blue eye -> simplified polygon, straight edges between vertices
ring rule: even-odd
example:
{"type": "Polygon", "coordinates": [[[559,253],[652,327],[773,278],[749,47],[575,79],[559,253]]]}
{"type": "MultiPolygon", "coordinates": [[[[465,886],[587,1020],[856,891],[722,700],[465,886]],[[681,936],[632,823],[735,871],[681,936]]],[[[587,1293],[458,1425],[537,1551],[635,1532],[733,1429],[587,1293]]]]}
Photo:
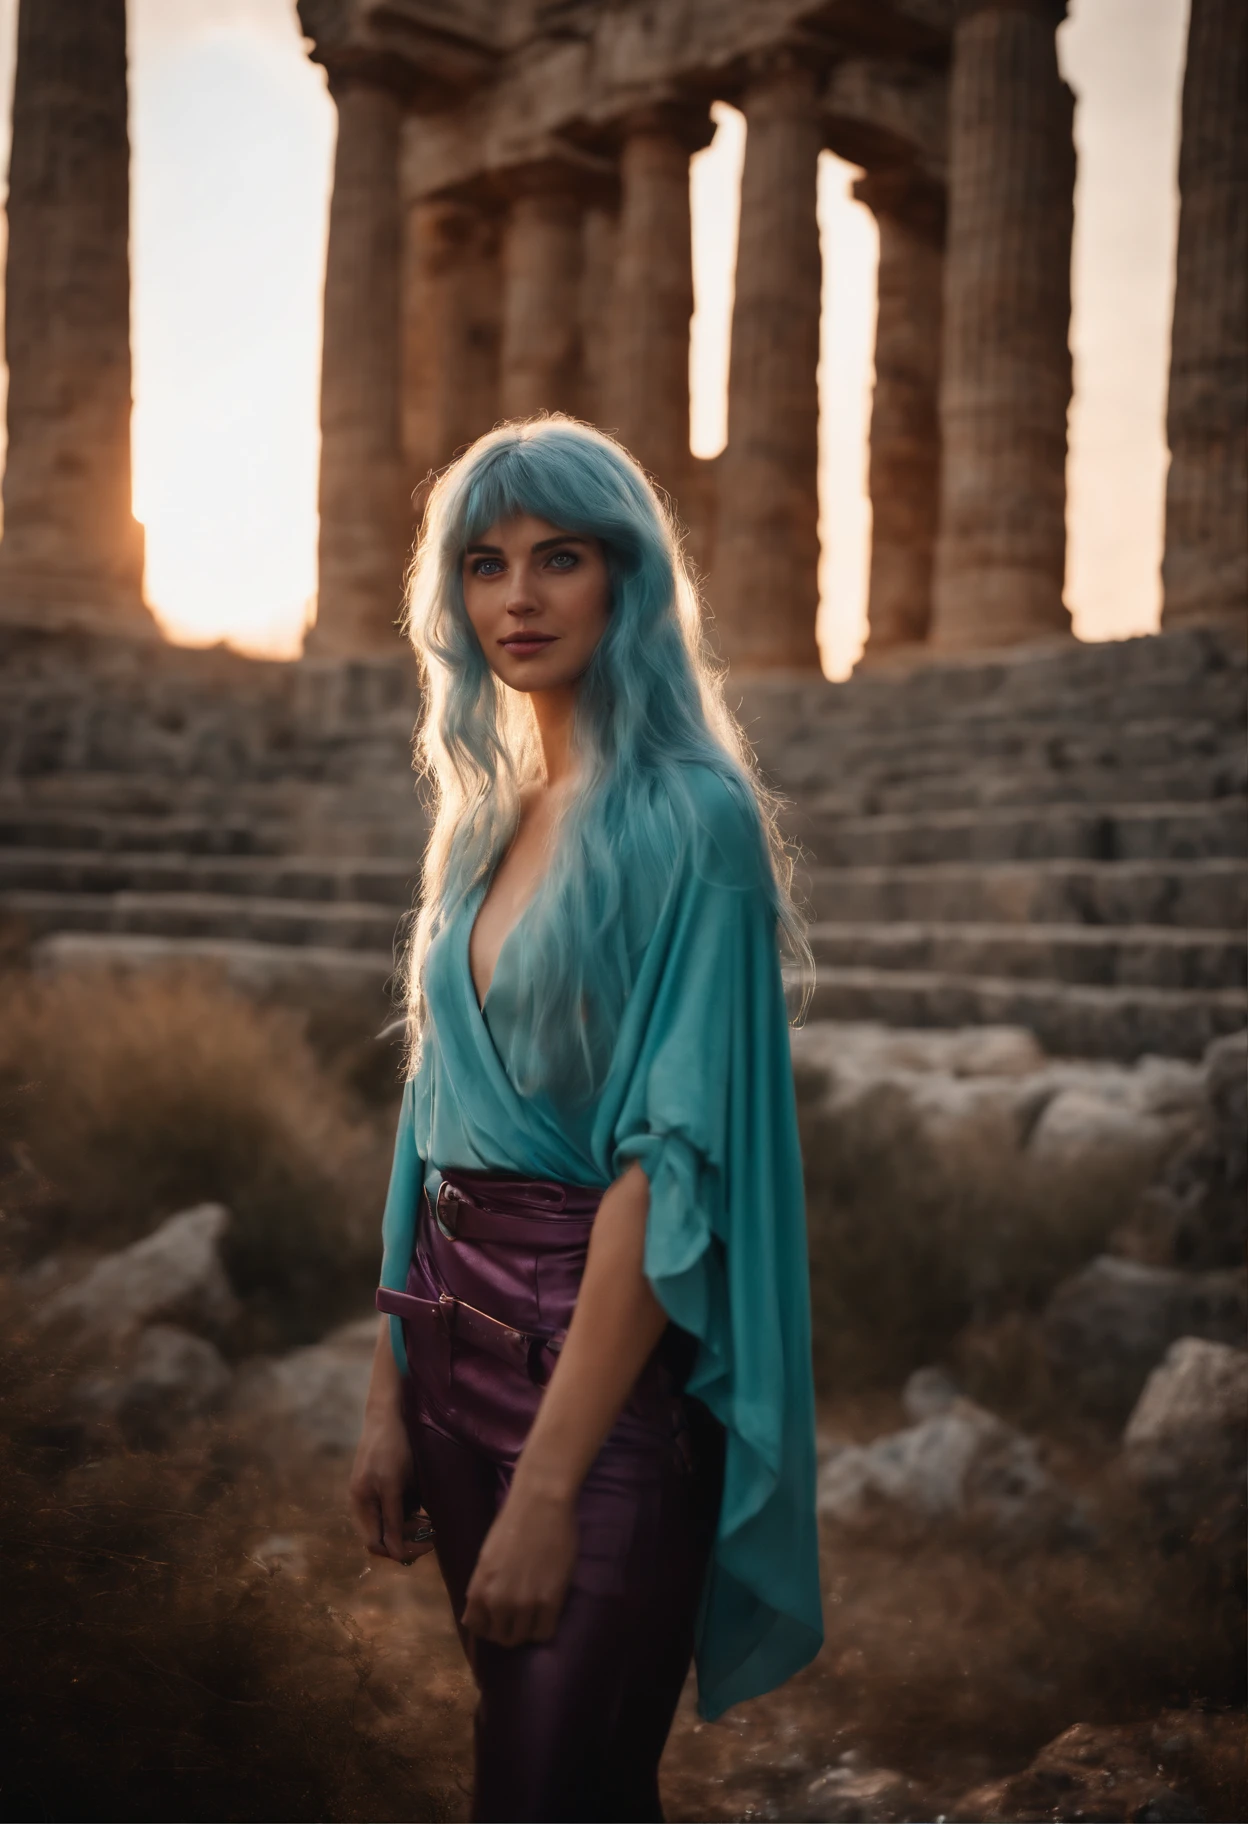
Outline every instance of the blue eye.
{"type": "Polygon", "coordinates": [[[501,573],[504,566],[501,559],[486,557],[475,559],[472,567],[474,575],[487,577],[496,575],[501,573]]]}
{"type": "Polygon", "coordinates": [[[551,566],[564,569],[575,567],[579,560],[576,554],[569,550],[555,551],[551,556],[550,561],[551,566]]]}

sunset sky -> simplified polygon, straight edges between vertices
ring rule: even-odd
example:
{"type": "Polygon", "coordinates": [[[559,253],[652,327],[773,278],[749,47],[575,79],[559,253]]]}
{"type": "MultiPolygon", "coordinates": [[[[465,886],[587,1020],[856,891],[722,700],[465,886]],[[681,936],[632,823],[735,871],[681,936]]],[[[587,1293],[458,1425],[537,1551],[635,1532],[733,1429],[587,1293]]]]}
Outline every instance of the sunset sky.
{"type": "MultiPolygon", "coordinates": [[[[285,654],[296,652],[315,587],[317,412],[321,280],[335,118],[321,71],[306,61],[291,0],[130,0],[135,392],[135,510],[147,527],[147,594],[172,638],[285,654]]],[[[1186,0],[1075,0],[1058,40],[1063,69],[1077,96],[1078,177],[1074,271],[1075,400],[1071,423],[1067,599],[1085,639],[1151,630],[1158,622],[1166,367],[1176,213],[1175,175],[1186,0]]],[[[820,172],[819,211],[824,250],[824,307],[821,367],[822,641],[826,669],[844,676],[862,644],[870,520],[864,485],[874,303],[875,232],[870,214],[848,197],[854,170],[826,154],[820,172]]],[[[696,310],[691,365],[695,450],[709,455],[722,445],[737,189],[745,133],[739,114],[719,106],[717,139],[693,164],[696,310]]],[[[11,90],[16,0],[0,0],[0,94],[11,90]]]]}

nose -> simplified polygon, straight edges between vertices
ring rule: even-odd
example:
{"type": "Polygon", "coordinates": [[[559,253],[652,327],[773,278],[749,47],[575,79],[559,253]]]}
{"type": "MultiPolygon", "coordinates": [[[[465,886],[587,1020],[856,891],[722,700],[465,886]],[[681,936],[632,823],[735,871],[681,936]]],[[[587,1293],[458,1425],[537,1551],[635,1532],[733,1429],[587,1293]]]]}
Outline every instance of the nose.
{"type": "Polygon", "coordinates": [[[530,563],[525,558],[510,564],[509,568],[505,603],[506,613],[519,619],[524,619],[537,612],[539,605],[536,600],[532,580],[530,563]]]}

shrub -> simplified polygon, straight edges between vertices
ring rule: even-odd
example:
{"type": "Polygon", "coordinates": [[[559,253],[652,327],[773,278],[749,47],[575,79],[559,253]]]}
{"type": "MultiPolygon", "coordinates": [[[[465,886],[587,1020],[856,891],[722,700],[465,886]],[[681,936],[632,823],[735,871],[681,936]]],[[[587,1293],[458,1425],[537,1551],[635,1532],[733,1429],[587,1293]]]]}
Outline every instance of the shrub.
{"type": "Polygon", "coordinates": [[[5,1717],[0,1779],[0,1816],[10,1819],[437,1819],[457,1796],[433,1788],[425,1769],[438,1767],[438,1716],[427,1706],[392,1725],[401,1701],[379,1681],[372,1651],[329,1595],[328,1569],[336,1547],[355,1577],[358,1551],[318,1512],[324,1543],[315,1583],[268,1574],[249,1554],[252,1542],[312,1503],[305,1490],[296,1505],[263,1458],[209,1429],[188,1437],[177,1454],[128,1456],[97,1436],[86,1459],[79,1427],[65,1421],[63,1391],[82,1363],[41,1359],[12,1300],[0,1294],[6,1344],[0,1364],[0,1563],[6,1611],[0,1655],[0,1709],[5,1717]]]}
{"type": "Polygon", "coordinates": [[[10,1234],[27,1257],[63,1245],[108,1249],[134,1240],[176,1209],[207,1199],[227,1204],[235,1218],[227,1245],[227,1267],[251,1314],[249,1346],[308,1340],[367,1298],[376,1268],[377,1234],[393,1130],[388,1116],[366,1117],[317,1061],[296,1011],[250,1001],[210,969],[181,968],[133,974],[91,970],[43,978],[14,974],[0,980],[0,1117],[10,1159],[3,1200],[11,1212],[10,1234]]]}

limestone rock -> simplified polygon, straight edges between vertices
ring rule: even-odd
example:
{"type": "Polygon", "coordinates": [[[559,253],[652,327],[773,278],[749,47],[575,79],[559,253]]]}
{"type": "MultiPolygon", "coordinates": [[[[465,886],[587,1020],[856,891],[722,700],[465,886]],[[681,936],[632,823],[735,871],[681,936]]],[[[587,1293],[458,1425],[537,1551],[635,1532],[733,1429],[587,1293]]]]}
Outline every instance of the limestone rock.
{"type": "Polygon", "coordinates": [[[1024,1771],[1007,1779],[988,1782],[963,1795],[950,1812],[951,1819],[986,1824],[1059,1818],[1095,1821],[1149,1820],[1151,1824],[1200,1824],[1206,1815],[1179,1779],[1181,1752],[1166,1752],[1177,1736],[1163,1726],[1100,1727],[1077,1723],[1047,1745],[1024,1771]]]}
{"type": "Polygon", "coordinates": [[[1243,1261],[1248,1235],[1248,1034],[1247,1030],[1213,1042],[1204,1056],[1202,1117],[1191,1141],[1168,1162],[1157,1183],[1147,1191],[1123,1238],[1124,1246],[1140,1257],[1163,1264],[1209,1269],[1237,1266],[1243,1261]]]}
{"type": "Polygon", "coordinates": [[[882,1512],[917,1521],[969,1520],[1011,1544],[1023,1546],[1044,1542],[1086,1543],[1091,1534],[1087,1518],[1075,1497],[1044,1470],[1034,1442],[967,1398],[955,1397],[947,1406],[916,1424],[864,1446],[833,1445],[818,1478],[819,1513],[850,1527],[871,1525],[882,1512]]]}
{"type": "Polygon", "coordinates": [[[1121,1422],[1139,1396],[1150,1372],[1177,1338],[1190,1336],[1233,1345],[1243,1344],[1248,1326],[1248,1282],[1242,1272],[1186,1273],[1103,1255],[1059,1286],[1043,1313],[1044,1344],[1053,1369],[1088,1410],[1121,1422]]]}
{"type": "Polygon", "coordinates": [[[257,1543],[248,1554],[249,1561],[270,1576],[281,1574],[296,1580],[303,1580],[308,1576],[310,1567],[307,1537],[303,1535],[273,1533],[257,1543]]]}
{"type": "Polygon", "coordinates": [[[181,1424],[213,1411],[223,1402],[232,1378],[228,1365],[211,1342],[175,1325],[157,1324],[142,1330],[128,1364],[121,1371],[84,1382],[78,1391],[81,1404],[116,1419],[131,1444],[156,1448],[173,1441],[181,1424]]]}
{"type": "Polygon", "coordinates": [[[1047,1060],[1032,1034],[1020,1027],[993,1025],[942,1030],[894,1028],[873,1022],[812,1021],[792,1033],[795,1062],[828,1073],[850,1070],[855,1074],[878,1075],[889,1071],[940,1072],[957,1077],[1024,1077],[1040,1069],[1047,1060]]]}
{"type": "Polygon", "coordinates": [[[1188,1528],[1198,1525],[1202,1535],[1240,1533],[1245,1496],[1245,1461],[1248,1456],[1248,1350],[1186,1336],[1172,1344],[1160,1366],[1153,1370],[1127,1425],[1123,1439],[1128,1472],[1145,1493],[1164,1525],[1188,1528]]]}
{"type": "Polygon", "coordinates": [[[905,1776],[894,1770],[861,1766],[859,1756],[852,1750],[840,1757],[840,1764],[825,1769],[809,1782],[795,1810],[786,1810],[786,1815],[798,1820],[818,1820],[822,1824],[892,1824],[911,1815],[912,1785],[905,1776]]]}
{"type": "Polygon", "coordinates": [[[1088,1167],[1095,1169],[1137,1171],[1143,1177],[1158,1167],[1188,1124],[1187,1110],[1177,1118],[1107,1095],[1100,1084],[1097,1089],[1072,1086],[1058,1091],[1045,1105],[1026,1147],[1030,1161],[1038,1167],[1072,1172],[1088,1167]]]}
{"type": "Polygon", "coordinates": [[[290,1446],[338,1456],[352,1453],[357,1443],[377,1335],[377,1319],[372,1315],[334,1331],[320,1343],[291,1351],[286,1356],[249,1363],[238,1375],[230,1411],[265,1422],[274,1454],[290,1446]]]}
{"type": "Polygon", "coordinates": [[[238,1305],[220,1261],[219,1247],[231,1215],[221,1204],[205,1203],[174,1215],[141,1241],[101,1259],[81,1280],[54,1296],[44,1308],[44,1321],[61,1323],[96,1336],[119,1339],[155,1323],[178,1324],[213,1334],[226,1330],[238,1315],[238,1305]]]}
{"type": "Polygon", "coordinates": [[[940,1367],[929,1366],[915,1370],[907,1379],[902,1394],[903,1409],[910,1422],[917,1424],[948,1410],[959,1399],[960,1391],[952,1376],[940,1367]]]}
{"type": "Polygon", "coordinates": [[[809,1125],[855,1120],[868,1102],[877,1107],[885,1092],[895,1101],[899,1131],[917,1132],[946,1164],[964,1174],[980,1160],[1006,1153],[1017,1157],[1018,1169],[1039,1180],[1088,1171],[1130,1175],[1141,1187],[1197,1124],[1206,1099],[1206,1075],[1199,1066],[1174,1059],[1145,1056],[1132,1065],[1048,1060],[1029,1032],[1008,1026],[932,1031],[885,1028],[868,1023],[816,1021],[793,1033],[792,1049],[799,1096],[812,1117],[809,1125]]]}

